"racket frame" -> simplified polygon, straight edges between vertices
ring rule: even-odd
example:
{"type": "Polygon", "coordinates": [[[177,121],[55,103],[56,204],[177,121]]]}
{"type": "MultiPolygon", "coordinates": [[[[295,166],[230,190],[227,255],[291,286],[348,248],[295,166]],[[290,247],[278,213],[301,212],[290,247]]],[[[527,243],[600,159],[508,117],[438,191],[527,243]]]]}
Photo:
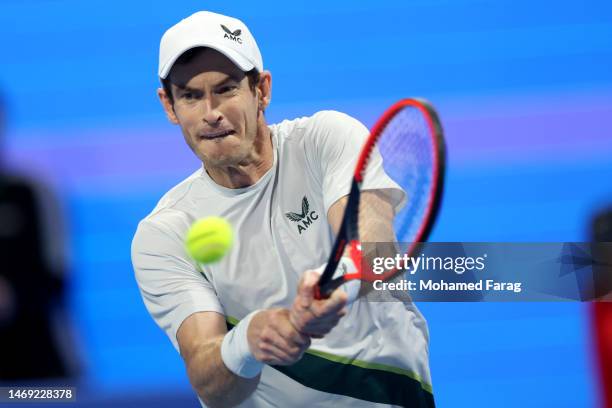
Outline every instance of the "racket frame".
{"type": "Polygon", "coordinates": [[[446,148],[441,124],[437,113],[429,102],[421,98],[407,98],[394,103],[379,119],[374,125],[358,159],[342,222],[332,250],[331,255],[321,276],[314,296],[319,299],[328,297],[337,288],[350,279],[359,279],[362,275],[361,244],[359,240],[358,227],[358,212],[362,185],[365,175],[366,166],[374,147],[388,124],[398,112],[407,107],[418,108],[426,119],[427,126],[433,136],[434,156],[434,175],[433,198],[428,205],[423,223],[417,233],[415,241],[411,243],[407,253],[411,256],[421,243],[426,241],[434,225],[441,203],[443,192],[446,163],[446,148]],[[346,250],[349,246],[349,255],[359,272],[344,275],[338,278],[332,279],[340,261],[346,250]]]}

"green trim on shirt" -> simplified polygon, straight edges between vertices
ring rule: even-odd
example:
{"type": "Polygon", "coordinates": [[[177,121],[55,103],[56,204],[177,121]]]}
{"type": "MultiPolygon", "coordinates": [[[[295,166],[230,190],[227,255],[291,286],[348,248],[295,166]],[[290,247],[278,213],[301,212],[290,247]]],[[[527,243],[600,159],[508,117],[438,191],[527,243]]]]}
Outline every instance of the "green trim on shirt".
{"type": "Polygon", "coordinates": [[[397,367],[379,363],[363,361],[364,360],[353,359],[313,349],[309,349],[306,353],[307,353],[339,363],[344,364],[351,364],[363,368],[383,371],[406,376],[419,382],[426,391],[433,393],[432,385],[426,383],[414,372],[397,367]]]}
{"type": "MultiPolygon", "coordinates": [[[[431,384],[424,383],[416,374],[400,368],[383,364],[367,362],[336,355],[316,350],[309,349],[298,362],[290,366],[270,366],[305,386],[323,392],[348,396],[359,399],[378,403],[423,408],[431,408],[435,407],[431,384]]],[[[230,316],[226,316],[229,331],[239,320],[230,316]]]]}

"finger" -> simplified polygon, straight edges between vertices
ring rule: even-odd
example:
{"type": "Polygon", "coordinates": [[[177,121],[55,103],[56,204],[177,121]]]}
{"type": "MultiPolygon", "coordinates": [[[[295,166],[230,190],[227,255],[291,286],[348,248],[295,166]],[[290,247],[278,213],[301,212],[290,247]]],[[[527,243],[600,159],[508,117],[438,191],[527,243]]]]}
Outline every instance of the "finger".
{"type": "Polygon", "coordinates": [[[348,308],[344,307],[335,313],[323,316],[319,318],[310,320],[303,328],[303,333],[307,333],[306,334],[311,337],[315,336],[321,336],[326,334],[330,332],[333,328],[337,326],[341,318],[347,314],[347,309],[348,308]]]}
{"type": "Polygon", "coordinates": [[[346,303],[348,299],[348,295],[343,289],[339,288],[337,288],[331,295],[329,300],[333,303],[341,303],[346,304],[346,303]]]}
{"type": "Polygon", "coordinates": [[[324,300],[318,300],[313,302],[309,307],[298,312],[293,308],[289,319],[293,325],[298,331],[311,335],[315,333],[326,333],[337,324],[340,318],[346,314],[346,303],[347,295],[342,291],[337,291],[331,298],[324,300]]]}
{"type": "Polygon", "coordinates": [[[311,346],[311,339],[308,335],[301,332],[294,332],[289,342],[301,348],[306,349],[311,346]]]}
{"type": "Polygon", "coordinates": [[[311,319],[304,324],[301,331],[306,334],[310,336],[315,333],[322,332],[327,332],[337,325],[340,320],[346,313],[346,308],[343,308],[335,313],[331,313],[320,317],[311,319]]]}
{"type": "Polygon", "coordinates": [[[307,347],[298,345],[291,339],[284,338],[278,333],[270,334],[270,340],[266,343],[265,348],[278,363],[290,364],[300,359],[307,347]]]}
{"type": "Polygon", "coordinates": [[[336,289],[329,298],[321,301],[316,301],[311,305],[311,309],[314,315],[318,318],[323,318],[330,315],[338,315],[345,308],[348,299],[348,295],[344,291],[340,289],[336,289]]]}
{"type": "Polygon", "coordinates": [[[319,327],[335,326],[340,320],[344,315],[341,310],[338,314],[331,314],[315,320],[310,321],[306,326],[309,329],[319,327]]]}
{"type": "Polygon", "coordinates": [[[276,331],[270,333],[269,337],[270,341],[278,347],[284,350],[290,354],[294,354],[297,352],[302,352],[310,346],[311,342],[310,338],[305,334],[298,331],[288,322],[286,324],[276,328],[276,331]]]}
{"type": "Polygon", "coordinates": [[[306,347],[306,348],[310,346],[310,338],[300,330],[298,326],[290,318],[290,324],[282,326],[278,328],[279,334],[291,344],[294,344],[300,347],[306,347]]]}
{"type": "Polygon", "coordinates": [[[330,332],[333,328],[337,326],[340,320],[340,317],[336,317],[330,318],[324,321],[315,323],[309,325],[305,328],[305,332],[310,336],[318,335],[319,336],[324,335],[330,332]]]}
{"type": "Polygon", "coordinates": [[[297,295],[300,300],[301,305],[307,307],[312,301],[314,297],[314,287],[318,282],[319,278],[319,274],[314,271],[306,271],[302,276],[298,285],[297,295]]]}
{"type": "Polygon", "coordinates": [[[284,365],[290,364],[296,362],[284,351],[277,347],[273,344],[267,344],[261,348],[262,356],[259,360],[265,364],[284,365]]]}

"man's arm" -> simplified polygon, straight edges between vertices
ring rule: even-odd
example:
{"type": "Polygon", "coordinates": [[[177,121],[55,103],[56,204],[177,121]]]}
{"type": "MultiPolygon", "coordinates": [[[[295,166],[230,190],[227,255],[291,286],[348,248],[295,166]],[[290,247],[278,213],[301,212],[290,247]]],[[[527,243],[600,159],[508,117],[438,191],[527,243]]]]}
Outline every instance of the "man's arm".
{"type": "MultiPolygon", "coordinates": [[[[377,190],[367,190],[362,192],[360,198],[360,234],[365,229],[369,236],[360,236],[361,242],[396,242],[395,233],[393,229],[393,222],[395,214],[391,194],[382,189],[377,190]],[[362,227],[367,224],[367,228],[362,227]]],[[[348,196],[344,196],[333,204],[328,211],[328,221],[334,234],[337,235],[342,223],[346,206],[348,201],[348,196]]]]}
{"type": "Polygon", "coordinates": [[[211,407],[235,405],[249,396],[258,384],[257,374],[263,364],[287,365],[299,360],[310,344],[309,334],[320,337],[330,331],[342,314],[341,296],[320,301],[312,299],[312,286],[302,280],[298,289],[298,297],[308,297],[298,302],[300,310],[272,309],[252,313],[242,320],[228,333],[221,306],[210,284],[195,271],[192,263],[184,257],[183,246],[174,233],[162,231],[148,223],[140,223],[132,245],[132,256],[136,277],[147,308],[158,324],[168,332],[173,342],[177,345],[184,360],[190,381],[198,395],[211,407]],[[190,309],[207,311],[187,313],[190,309]],[[170,293],[168,287],[174,288],[170,293]]]}
{"type": "MultiPolygon", "coordinates": [[[[295,305],[291,310],[279,308],[260,311],[253,316],[247,328],[247,336],[248,346],[254,358],[262,363],[278,365],[290,365],[299,360],[310,345],[310,337],[321,337],[333,328],[344,313],[345,296],[339,290],[329,299],[317,301],[312,298],[312,289],[315,282],[311,271],[301,280],[295,305]]],[[[251,379],[238,376],[228,369],[222,358],[221,349],[224,338],[227,332],[224,317],[216,312],[200,312],[191,315],[182,323],[177,333],[177,339],[191,384],[203,401],[210,407],[234,406],[249,396],[255,389],[259,381],[259,375],[251,379]]]]}
{"type": "Polygon", "coordinates": [[[348,196],[344,196],[331,205],[328,211],[328,221],[332,229],[334,236],[337,236],[342,222],[345,210],[348,200],[348,196]]]}
{"type": "Polygon", "coordinates": [[[191,315],[182,323],[177,333],[177,340],[179,344],[181,355],[184,359],[190,381],[192,386],[202,400],[210,407],[219,407],[236,405],[250,395],[256,387],[259,381],[259,376],[251,379],[239,377],[227,369],[222,360],[220,351],[223,338],[227,331],[224,316],[215,312],[199,312],[191,315]]]}
{"type": "MultiPolygon", "coordinates": [[[[256,389],[260,375],[253,378],[244,378],[235,374],[229,370],[223,361],[221,351],[222,342],[227,332],[224,316],[215,312],[199,312],[191,315],[180,326],[177,336],[181,354],[185,362],[191,384],[202,400],[210,407],[234,406],[249,396],[256,389]]],[[[257,360],[267,364],[288,365],[298,361],[310,344],[310,338],[296,330],[289,320],[289,310],[277,308],[258,312],[253,317],[247,329],[247,338],[251,352],[257,360]]]]}

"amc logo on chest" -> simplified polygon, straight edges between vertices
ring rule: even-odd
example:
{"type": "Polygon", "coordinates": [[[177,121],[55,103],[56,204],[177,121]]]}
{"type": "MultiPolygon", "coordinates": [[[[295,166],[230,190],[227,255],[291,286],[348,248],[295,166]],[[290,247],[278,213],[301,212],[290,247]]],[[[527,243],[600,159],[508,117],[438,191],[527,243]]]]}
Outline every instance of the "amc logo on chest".
{"type": "Polygon", "coordinates": [[[286,217],[293,222],[297,223],[298,234],[300,234],[308,229],[310,225],[316,221],[320,216],[314,211],[309,211],[309,204],[305,195],[302,201],[302,213],[289,212],[285,213],[286,217]]]}

